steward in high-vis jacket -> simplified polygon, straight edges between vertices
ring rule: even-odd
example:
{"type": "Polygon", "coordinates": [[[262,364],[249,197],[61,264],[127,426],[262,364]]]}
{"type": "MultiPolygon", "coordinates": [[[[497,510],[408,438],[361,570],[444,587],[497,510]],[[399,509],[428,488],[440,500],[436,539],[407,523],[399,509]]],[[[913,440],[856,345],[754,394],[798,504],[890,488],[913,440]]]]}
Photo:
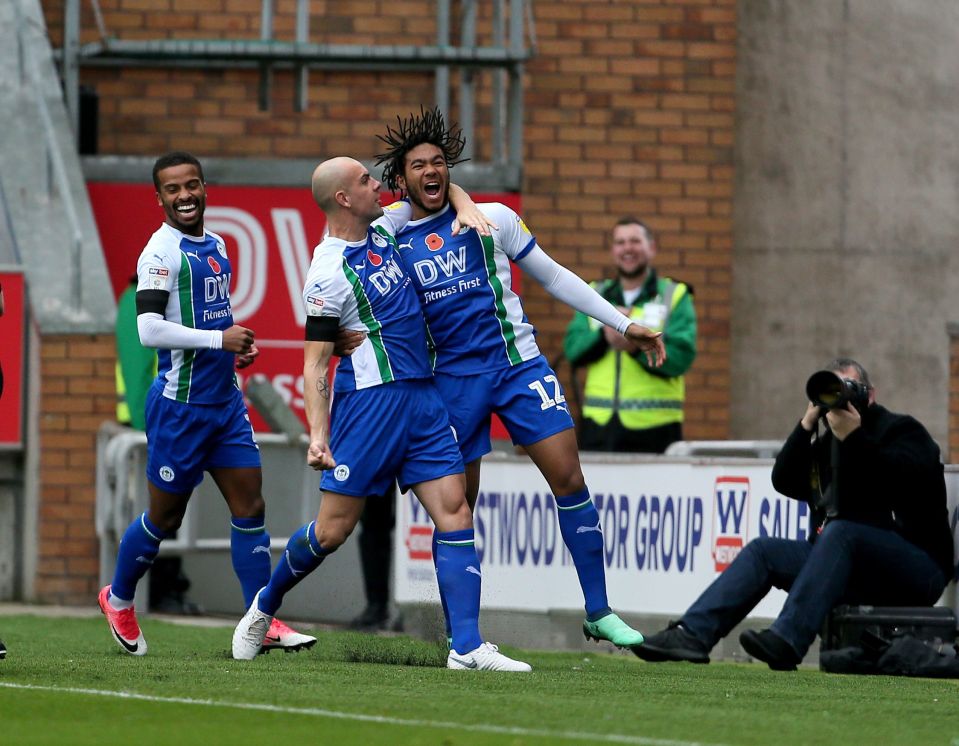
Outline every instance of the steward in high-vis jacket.
{"type": "Polygon", "coordinates": [[[117,398],[116,418],[119,423],[140,431],[146,431],[145,406],[147,394],[157,375],[158,365],[156,350],[142,346],[140,342],[137,324],[136,301],[137,278],[135,274],[118,300],[116,327],[116,342],[117,360],[115,371],[117,398]]]}
{"type": "Polygon", "coordinates": [[[583,393],[579,445],[582,450],[662,453],[670,443],[681,440],[685,394],[684,375],[694,361],[696,353],[696,318],[691,287],[666,277],[659,277],[649,263],[656,250],[644,224],[625,218],[614,228],[612,253],[617,265],[618,277],[592,284],[596,290],[626,315],[654,331],[662,331],[667,357],[661,366],[653,367],[620,335],[578,312],[569,325],[564,342],[565,355],[574,368],[586,367],[586,378],[583,393]]]}

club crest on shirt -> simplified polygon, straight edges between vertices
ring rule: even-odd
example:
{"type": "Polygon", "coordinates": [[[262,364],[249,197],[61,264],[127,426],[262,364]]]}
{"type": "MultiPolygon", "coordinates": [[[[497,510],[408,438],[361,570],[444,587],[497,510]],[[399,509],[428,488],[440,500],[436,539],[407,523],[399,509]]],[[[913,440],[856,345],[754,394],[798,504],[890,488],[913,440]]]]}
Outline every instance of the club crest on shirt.
{"type": "Polygon", "coordinates": [[[386,247],[388,242],[383,236],[377,233],[373,233],[372,238],[374,244],[382,248],[386,247]]]}

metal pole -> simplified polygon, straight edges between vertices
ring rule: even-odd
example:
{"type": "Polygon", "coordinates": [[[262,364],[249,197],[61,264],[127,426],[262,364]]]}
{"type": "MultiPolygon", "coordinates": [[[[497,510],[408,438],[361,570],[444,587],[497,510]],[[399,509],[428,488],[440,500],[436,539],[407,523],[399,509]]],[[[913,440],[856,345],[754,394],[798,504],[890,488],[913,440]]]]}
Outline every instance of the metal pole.
{"type": "Polygon", "coordinates": [[[28,73],[26,67],[27,63],[26,54],[26,43],[25,34],[26,24],[22,15],[19,0],[14,5],[15,20],[16,28],[17,54],[17,59],[19,74],[19,83],[21,87],[25,86],[28,73]]]}
{"type": "MultiPolygon", "coordinates": [[[[296,72],[295,97],[294,105],[297,112],[305,111],[308,105],[308,84],[309,72],[306,64],[298,65],[296,72]]],[[[296,43],[306,43],[309,38],[309,0],[297,0],[296,15],[296,43]]]]}
{"type": "MultiPolygon", "coordinates": [[[[523,78],[524,64],[515,62],[510,69],[509,112],[509,137],[508,158],[515,164],[522,164],[523,126],[523,78]]],[[[511,52],[518,57],[523,53],[524,0],[510,0],[510,17],[509,21],[510,47],[511,52]]]]}
{"type": "MultiPolygon", "coordinates": [[[[474,158],[475,110],[475,98],[474,71],[463,66],[460,70],[460,98],[459,102],[460,124],[465,140],[463,156],[470,159],[474,158]]],[[[464,48],[475,48],[476,40],[476,3],[472,0],[462,0],[463,9],[460,44],[464,48]]]]}
{"type": "MultiPolygon", "coordinates": [[[[435,102],[437,106],[444,115],[448,113],[450,105],[449,96],[449,89],[450,69],[448,65],[438,65],[435,71],[435,102]]],[[[450,44],[450,0],[437,0],[437,46],[441,48],[448,48],[450,44]]]]}
{"type": "Polygon", "coordinates": [[[68,119],[74,135],[74,141],[78,143],[79,133],[79,61],[80,11],[80,0],[67,0],[64,11],[64,45],[62,67],[62,74],[68,119]]]}
{"type": "MultiPolygon", "coordinates": [[[[272,68],[269,62],[265,62],[260,65],[259,105],[261,111],[269,110],[272,88],[272,68]]],[[[262,0],[261,9],[261,40],[266,43],[273,39],[273,0],[262,0]]]]}
{"type": "MultiPolygon", "coordinates": [[[[505,161],[505,115],[506,111],[505,96],[507,79],[505,70],[497,69],[492,72],[493,79],[491,120],[492,132],[492,143],[491,160],[495,163],[501,163],[505,161]]],[[[493,47],[505,48],[505,11],[504,0],[495,0],[493,11],[493,47]]]]}

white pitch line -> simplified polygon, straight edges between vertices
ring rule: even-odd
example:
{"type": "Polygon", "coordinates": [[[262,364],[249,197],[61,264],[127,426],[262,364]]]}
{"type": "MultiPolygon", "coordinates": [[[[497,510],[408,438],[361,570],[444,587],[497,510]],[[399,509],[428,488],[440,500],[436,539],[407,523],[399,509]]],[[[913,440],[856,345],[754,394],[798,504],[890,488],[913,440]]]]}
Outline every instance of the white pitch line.
{"type": "Polygon", "coordinates": [[[640,746],[723,746],[718,744],[615,734],[606,734],[572,731],[554,731],[543,729],[399,718],[311,708],[298,708],[255,703],[233,702],[147,695],[130,692],[0,682],[1,688],[41,691],[104,697],[170,704],[182,704],[322,717],[344,720],[414,727],[445,728],[461,731],[582,741],[601,743],[634,744],[640,746]]]}

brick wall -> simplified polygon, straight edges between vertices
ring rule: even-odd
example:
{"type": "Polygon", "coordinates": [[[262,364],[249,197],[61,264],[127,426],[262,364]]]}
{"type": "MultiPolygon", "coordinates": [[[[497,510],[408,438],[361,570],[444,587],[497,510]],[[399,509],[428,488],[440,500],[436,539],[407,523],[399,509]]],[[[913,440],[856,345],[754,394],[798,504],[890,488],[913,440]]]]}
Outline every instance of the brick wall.
{"type": "Polygon", "coordinates": [[[38,561],[35,590],[38,600],[56,603],[89,604],[97,592],[98,550],[95,528],[95,478],[96,434],[101,422],[115,418],[116,395],[114,377],[115,352],[113,335],[48,335],[41,340],[40,361],[40,472],[38,561]]]}
{"type": "MultiPolygon", "coordinates": [[[[524,215],[543,248],[588,280],[606,272],[608,231],[615,219],[630,213],[647,220],[659,236],[659,270],[694,285],[699,318],[699,356],[688,377],[687,438],[720,439],[728,436],[735,53],[735,0],[539,0],[535,3],[537,55],[526,67],[524,215]]],[[[251,70],[223,70],[82,68],[81,83],[95,87],[100,97],[99,147],[102,154],[155,155],[172,148],[186,148],[202,156],[321,158],[344,153],[367,159],[377,151],[376,135],[388,121],[434,99],[431,73],[310,72],[309,110],[295,113],[292,72],[276,71],[270,111],[258,110],[258,74],[251,70]]],[[[99,0],[107,32],[120,38],[258,38],[260,0],[99,0]]],[[[393,43],[432,44],[436,33],[434,0],[312,0],[311,41],[321,43],[376,44],[393,43]]],[[[523,298],[545,354],[556,356],[572,312],[529,282],[523,298]]],[[[476,147],[479,157],[488,157],[489,73],[478,74],[476,147]]],[[[275,35],[282,40],[293,40],[295,1],[276,0],[275,35]]],[[[62,2],[43,0],[51,38],[58,47],[62,38],[62,2]]],[[[83,3],[83,42],[99,38],[90,5],[83,3]]],[[[480,4],[479,40],[488,42],[490,4],[480,4]]],[[[104,364],[112,372],[111,351],[104,347],[104,364]]],[[[76,488],[88,495],[93,481],[76,488]]]]}

